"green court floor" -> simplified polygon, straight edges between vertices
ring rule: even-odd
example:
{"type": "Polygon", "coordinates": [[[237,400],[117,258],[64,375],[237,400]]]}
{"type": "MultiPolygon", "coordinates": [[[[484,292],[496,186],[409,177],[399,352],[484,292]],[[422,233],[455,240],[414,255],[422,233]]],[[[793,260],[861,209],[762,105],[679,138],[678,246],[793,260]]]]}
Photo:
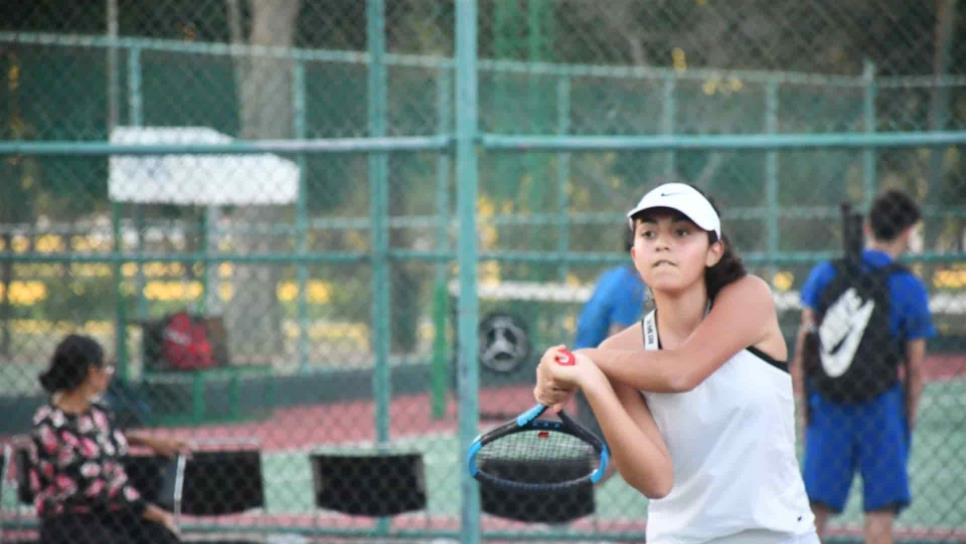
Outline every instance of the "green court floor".
{"type": "MultiPolygon", "coordinates": [[[[899,526],[966,530],[966,381],[931,382],[925,390],[918,427],[914,435],[911,462],[913,503],[898,519],[899,526]]],[[[459,478],[463,465],[459,457],[457,439],[453,436],[440,435],[396,440],[392,443],[400,449],[423,452],[425,463],[430,514],[458,516],[459,512],[459,478]]],[[[311,489],[312,478],[306,452],[270,453],[263,457],[269,511],[277,513],[314,511],[311,489]]],[[[646,517],[646,500],[615,476],[596,490],[597,514],[602,521],[618,519],[640,519],[646,517]]],[[[851,497],[846,511],[834,522],[853,525],[860,524],[862,516],[861,481],[858,476],[853,482],[851,497]]]]}
{"type": "MultiPolygon", "coordinates": [[[[899,518],[898,527],[921,529],[955,529],[966,532],[966,381],[946,381],[927,384],[922,405],[919,425],[914,435],[911,463],[913,503],[899,518]]],[[[393,449],[422,452],[426,471],[429,515],[458,517],[460,508],[459,487],[460,471],[464,470],[456,438],[451,435],[429,435],[393,440],[393,449]]],[[[306,514],[315,512],[312,490],[312,478],[307,451],[267,452],[263,453],[263,468],[268,514],[306,514]]],[[[609,520],[640,520],[646,518],[646,501],[617,476],[596,489],[596,513],[599,531],[607,533],[609,520]]],[[[847,509],[834,523],[860,527],[862,514],[860,491],[861,483],[856,477],[847,509]]],[[[4,486],[0,506],[8,512],[18,509],[23,512],[25,507],[17,507],[11,486],[4,486]]],[[[365,446],[340,446],[343,451],[358,451],[365,446]]],[[[319,443],[328,452],[334,448],[319,443]]]]}

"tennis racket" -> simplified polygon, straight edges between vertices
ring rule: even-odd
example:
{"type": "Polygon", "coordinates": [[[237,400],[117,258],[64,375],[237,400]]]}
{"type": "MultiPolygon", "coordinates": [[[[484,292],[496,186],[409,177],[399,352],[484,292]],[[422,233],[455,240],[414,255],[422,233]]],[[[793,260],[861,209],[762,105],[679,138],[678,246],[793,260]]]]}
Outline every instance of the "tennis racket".
{"type": "Polygon", "coordinates": [[[840,206],[841,211],[842,229],[842,236],[844,253],[844,257],[848,262],[858,263],[861,261],[861,257],[863,246],[863,231],[862,229],[863,217],[861,213],[852,211],[851,203],[843,202],[840,206]]]}
{"type": "MultiPolygon", "coordinates": [[[[515,491],[557,491],[585,484],[596,484],[606,472],[609,456],[605,443],[596,435],[572,419],[563,410],[558,413],[559,420],[538,419],[548,409],[545,405],[537,404],[515,418],[476,438],[470,447],[467,456],[467,464],[470,474],[480,482],[515,491]]],[[[564,365],[575,365],[574,354],[564,351],[556,363],[564,365]]]]}

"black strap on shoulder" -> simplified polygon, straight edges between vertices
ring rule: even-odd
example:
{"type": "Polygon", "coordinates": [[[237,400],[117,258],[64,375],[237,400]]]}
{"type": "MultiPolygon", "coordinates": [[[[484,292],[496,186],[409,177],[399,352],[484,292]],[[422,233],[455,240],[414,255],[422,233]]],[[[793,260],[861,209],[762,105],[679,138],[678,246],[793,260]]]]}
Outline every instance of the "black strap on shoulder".
{"type": "Polygon", "coordinates": [[[746,350],[768,364],[784,372],[789,373],[789,369],[786,362],[777,360],[761,350],[753,346],[748,346],[746,350]]]}
{"type": "Polygon", "coordinates": [[[833,261],[833,265],[838,273],[850,274],[854,276],[858,276],[864,274],[872,274],[881,275],[887,277],[893,274],[903,272],[909,273],[909,269],[904,265],[894,260],[883,266],[879,267],[866,266],[863,262],[847,258],[841,258],[833,261]]]}
{"type": "Polygon", "coordinates": [[[888,264],[882,267],[877,268],[874,271],[887,277],[897,273],[910,273],[909,269],[904,265],[898,262],[893,261],[888,264]]]}

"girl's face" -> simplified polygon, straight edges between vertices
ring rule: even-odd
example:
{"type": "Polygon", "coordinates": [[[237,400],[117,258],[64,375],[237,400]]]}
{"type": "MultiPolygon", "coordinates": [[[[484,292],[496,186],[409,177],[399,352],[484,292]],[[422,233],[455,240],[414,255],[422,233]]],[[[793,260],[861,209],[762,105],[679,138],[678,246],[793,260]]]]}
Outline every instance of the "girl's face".
{"type": "Polygon", "coordinates": [[[720,241],[710,244],[708,233],[693,223],[685,215],[669,210],[648,213],[635,221],[635,236],[631,254],[636,267],[647,285],[653,290],[672,293],[684,291],[699,282],[703,282],[705,268],[712,266],[719,261],[723,252],[723,246],[720,241]]]}
{"type": "Polygon", "coordinates": [[[106,391],[115,372],[115,365],[110,362],[105,362],[100,365],[92,365],[88,367],[88,375],[87,382],[91,391],[95,395],[99,395],[106,391]]]}

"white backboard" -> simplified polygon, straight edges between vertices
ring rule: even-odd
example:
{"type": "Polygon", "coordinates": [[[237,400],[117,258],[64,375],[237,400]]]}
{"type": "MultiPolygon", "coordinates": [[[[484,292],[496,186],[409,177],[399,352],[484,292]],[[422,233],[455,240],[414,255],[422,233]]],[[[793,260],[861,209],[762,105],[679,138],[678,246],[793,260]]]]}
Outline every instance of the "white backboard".
{"type": "MultiPolygon", "coordinates": [[[[141,156],[116,155],[109,158],[109,195],[112,201],[138,203],[157,203],[210,206],[231,205],[280,205],[294,203],[298,191],[299,169],[295,162],[269,153],[224,155],[188,154],[141,156]]],[[[207,127],[116,127],[111,133],[110,142],[117,144],[205,144],[228,143],[233,138],[207,127]]]]}

